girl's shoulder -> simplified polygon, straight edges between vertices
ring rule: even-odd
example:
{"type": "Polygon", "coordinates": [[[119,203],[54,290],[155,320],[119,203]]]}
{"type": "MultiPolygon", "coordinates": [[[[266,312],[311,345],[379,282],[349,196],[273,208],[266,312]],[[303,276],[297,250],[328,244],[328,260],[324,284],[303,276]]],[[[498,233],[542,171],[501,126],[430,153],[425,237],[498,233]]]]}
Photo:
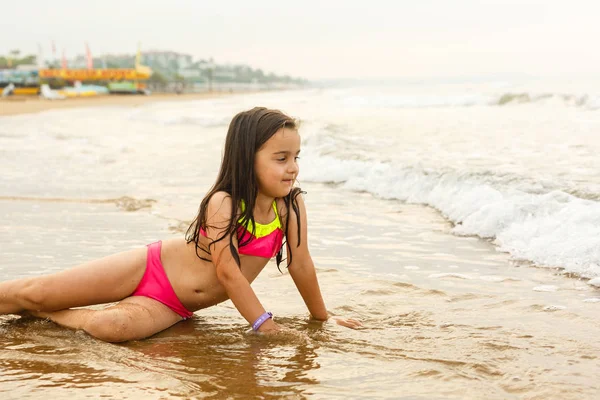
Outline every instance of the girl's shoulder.
{"type": "Polygon", "coordinates": [[[285,220],[285,217],[287,213],[287,207],[284,198],[276,198],[275,201],[278,214],[280,218],[280,219],[285,220]]]}
{"type": "MultiPolygon", "coordinates": [[[[209,212],[208,215],[219,215],[231,218],[232,199],[230,194],[224,191],[218,191],[213,193],[208,202],[208,208],[209,212]]],[[[238,217],[241,213],[240,207],[238,205],[236,213],[238,217]]]]}
{"type": "Polygon", "coordinates": [[[222,191],[217,191],[211,195],[208,201],[208,207],[214,208],[221,209],[224,205],[226,209],[231,210],[231,200],[232,202],[231,196],[229,193],[222,191]]]}

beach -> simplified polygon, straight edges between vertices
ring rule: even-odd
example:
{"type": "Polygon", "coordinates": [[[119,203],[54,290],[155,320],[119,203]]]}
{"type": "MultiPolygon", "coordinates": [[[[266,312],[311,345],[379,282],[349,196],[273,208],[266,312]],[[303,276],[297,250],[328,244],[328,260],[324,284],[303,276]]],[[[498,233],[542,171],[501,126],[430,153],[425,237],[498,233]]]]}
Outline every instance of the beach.
{"type": "Polygon", "coordinates": [[[273,339],[253,335],[230,301],[195,313],[194,317],[148,339],[113,346],[46,321],[10,316],[0,317],[0,398],[12,399],[109,397],[119,399],[208,398],[451,399],[595,399],[600,389],[600,283],[600,218],[599,111],[590,103],[568,103],[559,97],[498,105],[510,88],[444,86],[316,89],[207,97],[203,95],[128,97],[52,102],[0,102],[0,213],[0,281],[55,272],[94,258],[183,235],[217,173],[226,129],[233,114],[257,105],[278,108],[301,120],[302,147],[298,185],[306,192],[310,247],[326,304],[332,314],[360,320],[364,326],[357,330],[311,321],[288,273],[270,262],[252,287],[279,324],[298,331],[302,336],[273,339]]]}
{"type": "Polygon", "coordinates": [[[82,107],[113,106],[123,106],[136,107],[141,105],[159,101],[186,101],[226,96],[232,94],[227,92],[205,92],[203,93],[184,93],[180,94],[164,93],[157,93],[150,95],[102,95],[85,97],[71,98],[63,100],[49,100],[34,96],[14,96],[0,99],[0,116],[27,114],[40,112],[48,110],[78,108],[82,107]]]}

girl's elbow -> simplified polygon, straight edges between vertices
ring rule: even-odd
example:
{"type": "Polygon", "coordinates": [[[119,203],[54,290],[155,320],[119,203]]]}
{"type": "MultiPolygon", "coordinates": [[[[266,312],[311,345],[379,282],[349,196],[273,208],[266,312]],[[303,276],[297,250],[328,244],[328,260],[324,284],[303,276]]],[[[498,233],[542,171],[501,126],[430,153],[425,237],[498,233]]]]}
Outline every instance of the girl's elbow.
{"type": "Polygon", "coordinates": [[[223,285],[225,285],[235,279],[239,273],[239,270],[235,270],[232,266],[228,265],[220,265],[222,266],[216,265],[216,275],[219,282],[223,285]]]}
{"type": "Polygon", "coordinates": [[[310,257],[302,257],[304,258],[292,259],[292,262],[289,267],[290,270],[308,271],[315,270],[315,266],[310,257]]]}

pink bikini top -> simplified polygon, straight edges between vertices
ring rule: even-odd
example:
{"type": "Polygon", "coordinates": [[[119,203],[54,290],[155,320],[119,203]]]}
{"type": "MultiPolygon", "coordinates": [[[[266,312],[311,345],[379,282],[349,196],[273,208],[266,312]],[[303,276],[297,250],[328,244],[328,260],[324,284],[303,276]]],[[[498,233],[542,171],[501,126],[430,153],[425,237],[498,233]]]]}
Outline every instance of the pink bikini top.
{"type": "MultiPolygon", "coordinates": [[[[275,213],[275,218],[272,222],[265,224],[255,223],[255,235],[252,235],[252,230],[244,226],[239,226],[237,231],[238,243],[249,242],[244,245],[238,247],[238,252],[243,255],[255,256],[259,257],[270,258],[274,257],[282,247],[284,234],[281,225],[275,200],[272,205],[275,213]]],[[[206,233],[204,229],[200,228],[201,235],[206,237],[206,233]]],[[[242,201],[241,206],[243,212],[245,208],[245,203],[242,201]]]]}

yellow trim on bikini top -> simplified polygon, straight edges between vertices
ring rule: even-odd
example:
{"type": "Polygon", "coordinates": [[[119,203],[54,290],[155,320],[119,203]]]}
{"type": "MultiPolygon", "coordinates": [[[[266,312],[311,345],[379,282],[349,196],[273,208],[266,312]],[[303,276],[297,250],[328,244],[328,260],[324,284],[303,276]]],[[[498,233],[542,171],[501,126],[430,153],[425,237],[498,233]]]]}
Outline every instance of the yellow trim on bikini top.
{"type": "MultiPolygon", "coordinates": [[[[273,202],[273,208],[275,215],[275,219],[267,224],[261,224],[255,221],[255,232],[254,236],[257,238],[268,236],[278,228],[281,229],[281,225],[279,217],[275,199],[273,202]]],[[[242,198],[240,206],[243,213],[245,210],[245,203],[242,198]]],[[[246,230],[250,233],[253,232],[246,226],[246,230]]],[[[239,223],[243,223],[241,217],[238,221],[239,223]]],[[[251,223],[250,221],[247,222],[251,223]]]]}

